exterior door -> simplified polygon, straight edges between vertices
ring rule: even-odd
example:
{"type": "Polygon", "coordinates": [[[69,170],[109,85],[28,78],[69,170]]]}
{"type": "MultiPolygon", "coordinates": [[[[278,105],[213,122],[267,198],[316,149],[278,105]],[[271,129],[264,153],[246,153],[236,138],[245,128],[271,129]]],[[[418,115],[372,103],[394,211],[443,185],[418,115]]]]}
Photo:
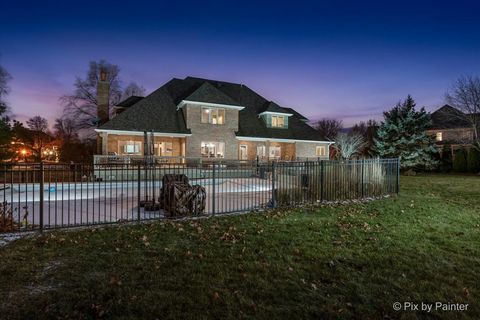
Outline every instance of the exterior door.
{"type": "Polygon", "coordinates": [[[248,158],[247,150],[247,146],[245,145],[240,145],[240,147],[239,156],[240,160],[247,160],[248,158]]]}

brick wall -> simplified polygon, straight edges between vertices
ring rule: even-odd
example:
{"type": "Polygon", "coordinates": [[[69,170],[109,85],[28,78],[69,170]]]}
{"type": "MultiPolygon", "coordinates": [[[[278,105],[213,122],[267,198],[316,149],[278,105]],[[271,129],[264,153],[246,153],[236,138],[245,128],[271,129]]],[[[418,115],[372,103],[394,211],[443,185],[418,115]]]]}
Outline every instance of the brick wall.
{"type": "Polygon", "coordinates": [[[296,156],[300,158],[313,158],[317,157],[316,152],[316,147],[319,146],[325,146],[326,150],[326,156],[328,159],[329,151],[329,145],[324,143],[304,142],[297,142],[295,143],[296,147],[296,156]]]}
{"type": "Polygon", "coordinates": [[[191,131],[192,135],[186,138],[186,153],[188,157],[201,157],[201,142],[225,142],[225,159],[238,159],[238,142],[235,135],[235,131],[238,131],[238,110],[229,109],[225,109],[225,124],[219,125],[210,124],[201,122],[201,107],[189,105],[188,104],[184,106],[187,126],[191,131]]]}

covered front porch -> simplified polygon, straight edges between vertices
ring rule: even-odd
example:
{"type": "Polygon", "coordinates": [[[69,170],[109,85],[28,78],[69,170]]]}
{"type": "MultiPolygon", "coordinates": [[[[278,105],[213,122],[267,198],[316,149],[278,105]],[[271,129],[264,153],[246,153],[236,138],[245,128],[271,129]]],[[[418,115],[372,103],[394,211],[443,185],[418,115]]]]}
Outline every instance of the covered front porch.
{"type": "MultiPolygon", "coordinates": [[[[141,133],[127,132],[129,133],[115,133],[105,131],[99,132],[98,139],[98,151],[94,158],[94,164],[130,163],[143,162],[146,152],[145,135],[141,133]]],[[[154,132],[151,147],[151,153],[153,157],[167,163],[178,162],[178,159],[185,158],[185,152],[186,136],[158,134],[154,132]]]]}

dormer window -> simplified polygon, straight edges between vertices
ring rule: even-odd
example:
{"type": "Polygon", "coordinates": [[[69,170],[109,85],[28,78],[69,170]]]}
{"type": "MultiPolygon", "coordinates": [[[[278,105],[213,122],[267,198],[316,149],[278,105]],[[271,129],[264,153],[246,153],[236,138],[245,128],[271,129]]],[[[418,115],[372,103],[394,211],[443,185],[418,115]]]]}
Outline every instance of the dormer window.
{"type": "Polygon", "coordinates": [[[271,124],[272,128],[284,128],[285,126],[285,116],[272,115],[271,118],[271,124]]]}
{"type": "Polygon", "coordinates": [[[224,108],[220,108],[202,107],[201,110],[201,122],[204,123],[212,124],[217,125],[223,125],[225,122],[225,110],[224,108]]]}

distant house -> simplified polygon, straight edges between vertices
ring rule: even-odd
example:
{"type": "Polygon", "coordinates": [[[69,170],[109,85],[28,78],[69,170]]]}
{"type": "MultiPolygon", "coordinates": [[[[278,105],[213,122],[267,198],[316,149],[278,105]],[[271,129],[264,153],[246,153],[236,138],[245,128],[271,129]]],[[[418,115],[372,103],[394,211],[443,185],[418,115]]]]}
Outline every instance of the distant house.
{"type": "MultiPolygon", "coordinates": [[[[320,136],[318,132],[307,124],[307,119],[295,110],[281,106],[263,97],[245,85],[191,77],[183,79],[174,78],[146,97],[131,97],[121,102],[110,113],[100,102],[109,100],[99,97],[99,117],[102,124],[96,129],[99,139],[99,159],[111,156],[127,158],[144,156],[144,131],[153,132],[154,138],[154,156],[167,157],[217,158],[246,160],[263,159],[272,159],[293,160],[299,158],[317,158],[328,159],[331,142],[320,136]],[[108,113],[113,115],[108,120],[108,113]]],[[[98,95],[104,94],[101,87],[98,95]]]]}
{"type": "Polygon", "coordinates": [[[443,147],[446,143],[452,147],[452,152],[460,147],[469,147],[474,140],[474,131],[471,124],[468,120],[469,115],[465,114],[459,110],[449,105],[445,105],[431,114],[432,124],[431,128],[426,132],[434,137],[436,142],[439,147],[443,147]]]}

